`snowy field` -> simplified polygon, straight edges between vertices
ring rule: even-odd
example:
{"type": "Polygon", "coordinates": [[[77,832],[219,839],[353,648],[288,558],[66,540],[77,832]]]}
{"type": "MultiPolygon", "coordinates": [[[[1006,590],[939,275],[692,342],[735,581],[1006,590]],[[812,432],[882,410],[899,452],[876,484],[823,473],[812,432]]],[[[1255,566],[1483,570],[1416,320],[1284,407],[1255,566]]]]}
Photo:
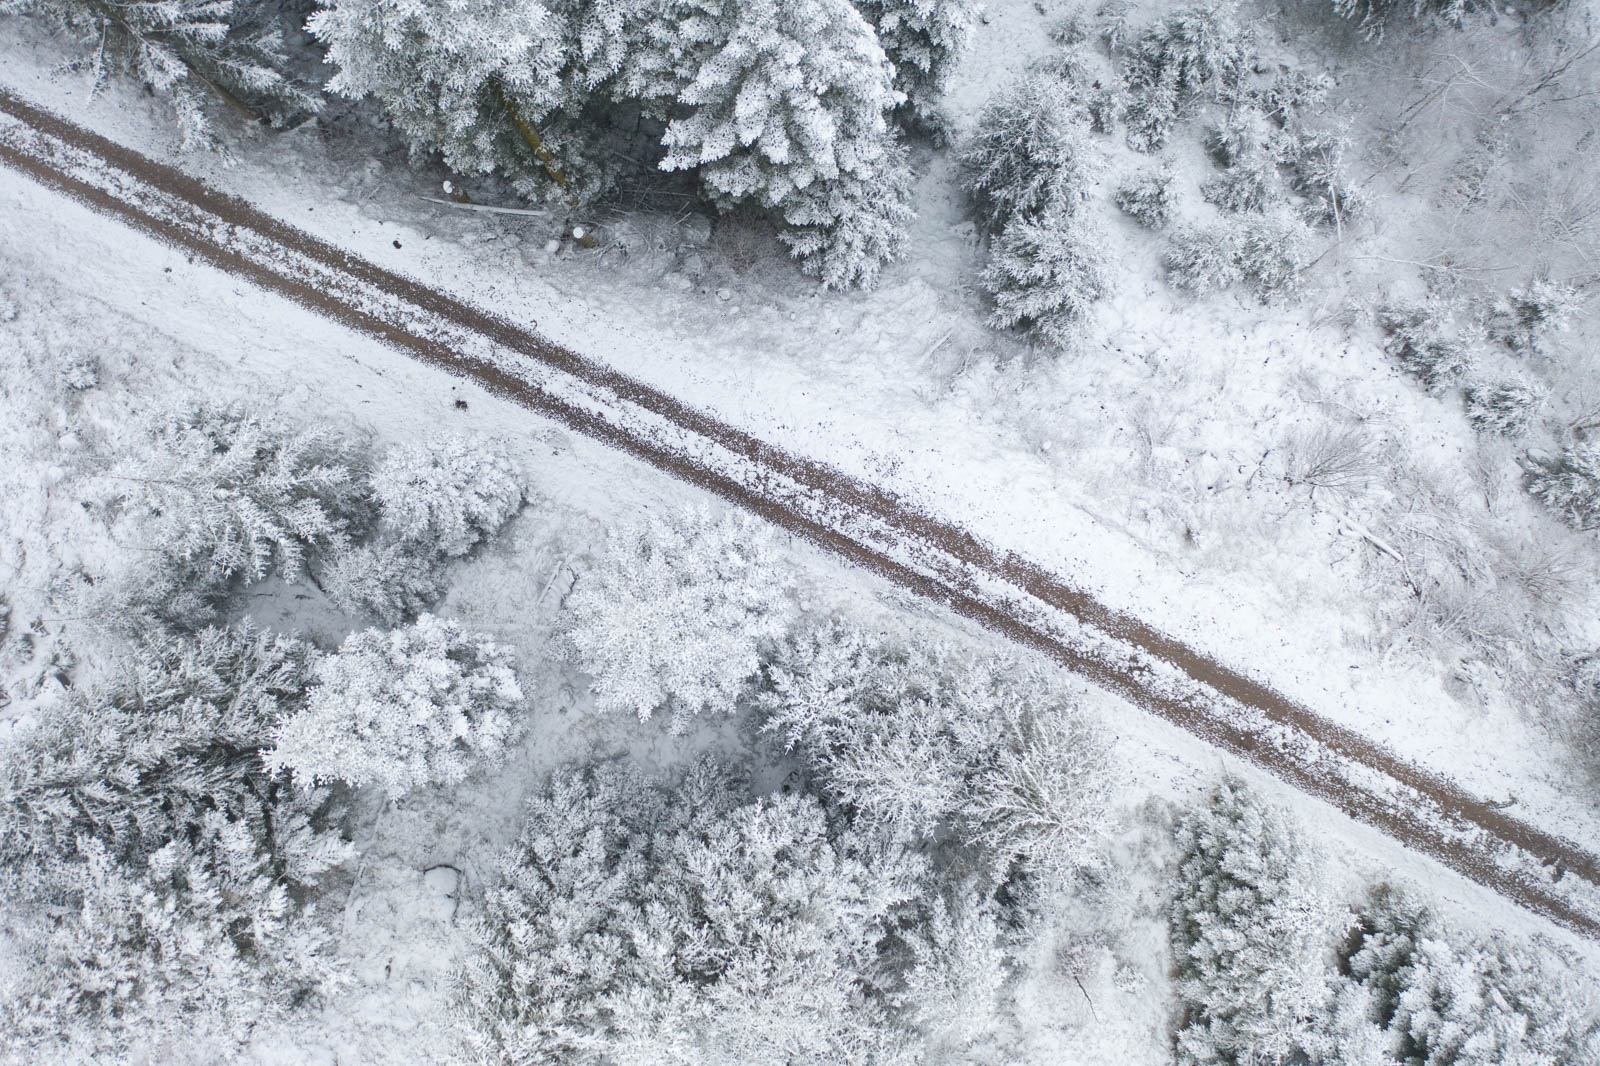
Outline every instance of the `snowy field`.
{"type": "MultiPolygon", "coordinates": [[[[426,534],[437,571],[384,578],[427,585],[427,610],[489,640],[515,662],[516,726],[466,779],[339,788],[336,829],[351,853],[294,898],[328,933],[316,957],[329,974],[307,995],[212,972],[247,1003],[199,1003],[180,951],[117,986],[113,958],[159,936],[94,928],[82,889],[5,913],[14,1061],[444,1062],[503,1061],[1398,1062],[1592,1062],[1594,948],[1130,706],[1039,663],[997,697],[952,665],[951,699],[1070,707],[1072,751],[1091,762],[1055,796],[1083,820],[1071,859],[999,851],[1013,866],[985,887],[956,802],[910,836],[937,865],[879,920],[896,946],[846,993],[803,944],[809,970],[730,990],[722,1017],[676,999],[629,1004],[634,1043],[519,1060],[461,1017],[485,991],[480,920],[510,928],[500,860],[556,766],[613,756],[654,776],[682,774],[704,751],[753,762],[757,796],[825,788],[830,812],[896,809],[888,768],[909,774],[906,791],[989,787],[1005,744],[947,709],[846,751],[837,724],[782,746],[784,648],[833,615],[911,657],[939,641],[979,658],[1017,653],[992,636],[800,542],[745,530],[713,552],[721,507],[683,484],[110,222],[8,169],[0,169],[0,347],[4,728],[11,744],[116,685],[141,626],[107,619],[120,582],[148,581],[153,559],[192,560],[161,492],[161,420],[192,405],[237,405],[350,442],[356,474],[447,433],[469,443],[458,475],[501,480],[446,490],[426,534]],[[1208,960],[1201,903],[1231,876],[1262,908],[1233,916],[1247,944],[1208,960]],[[1445,1030],[1402,1053],[1377,987],[1407,980],[1445,1030]],[[627,576],[628,530],[653,519],[676,532],[645,575],[627,576]],[[770,1019],[740,999],[811,980],[820,1005],[770,1019]],[[1431,926],[1368,901],[1369,887],[1402,883],[1439,914],[1431,926]],[[484,504],[464,548],[447,547],[438,518],[478,491],[484,504]],[[41,1001],[30,973],[53,963],[90,991],[41,1001]],[[1506,1014],[1477,1053],[1453,1045],[1486,1001],[1506,1014]],[[640,608],[675,562],[694,602],[640,608]],[[854,1044],[864,1017],[908,1046],[854,1044]],[[767,1024],[794,1041],[786,1059],[758,1042],[767,1024]],[[1207,799],[1230,771],[1252,791],[1207,799]],[[1355,920],[1374,950],[1344,958],[1355,920]]],[[[1108,287],[1068,353],[985,325],[984,254],[953,151],[919,144],[907,254],[869,292],[827,292],[793,268],[765,225],[658,193],[530,217],[441,204],[465,179],[408,156],[373,104],[339,104],[291,132],[267,134],[218,118],[230,158],[179,152],[167,103],[115,79],[92,97],[82,75],[60,70],[75,47],[28,17],[0,20],[0,83],[78,123],[196,175],[326,240],[519,322],[767,440],[908,497],[1486,798],[1591,850],[1600,839],[1591,718],[1571,665],[1600,646],[1595,533],[1568,530],[1525,489],[1521,454],[1583,439],[1595,396],[1588,197],[1594,196],[1582,11],[1552,13],[1560,32],[1530,44],[1515,19],[1369,41],[1300,4],[1239,17],[1256,30],[1259,63],[1333,75],[1320,121],[1344,130],[1369,206],[1335,230],[1319,229],[1297,298],[1264,304],[1244,289],[1196,298],[1162,281],[1163,238],[1121,215],[1113,196],[1151,157],[1101,134],[1085,206],[1105,229],[1108,287]],[[1531,379],[1548,397],[1522,447],[1475,431],[1458,384],[1429,392],[1387,352],[1378,309],[1431,297],[1465,319],[1539,277],[1574,289],[1577,308],[1537,353],[1475,340],[1473,377],[1531,379]],[[1543,70],[1578,55],[1561,103],[1523,106],[1543,70]],[[1497,141],[1479,127],[1494,114],[1511,115],[1497,141]]],[[[327,549],[326,571],[230,584],[206,618],[296,633],[327,654],[389,611],[327,549]]],[[[995,89],[1063,48],[1050,37],[1069,10],[995,2],[982,14],[943,98],[957,147],[977,134],[995,89]]],[[[1213,170],[1196,118],[1169,142],[1179,222],[1222,218],[1198,191],[1213,170]]],[[[0,842],[18,852],[27,775],[11,768],[0,842]]],[[[399,546],[403,497],[361,521],[399,546]]],[[[476,204],[521,205],[510,186],[465,178],[476,204]]],[[[27,899],[32,874],[7,868],[7,895],[27,899]]],[[[1108,84],[1112,61],[1095,46],[1090,62],[1108,84]]],[[[1167,9],[1127,12],[1135,29],[1167,9]]]]}

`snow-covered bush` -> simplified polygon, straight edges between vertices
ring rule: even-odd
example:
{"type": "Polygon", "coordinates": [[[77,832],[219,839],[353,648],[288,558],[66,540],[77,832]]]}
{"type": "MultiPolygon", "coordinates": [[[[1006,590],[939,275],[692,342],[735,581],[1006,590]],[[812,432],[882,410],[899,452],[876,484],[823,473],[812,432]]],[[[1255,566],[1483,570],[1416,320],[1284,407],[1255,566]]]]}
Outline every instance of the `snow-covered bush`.
{"type": "Polygon", "coordinates": [[[1234,213],[1262,211],[1277,198],[1274,185],[1275,167],[1263,159],[1254,158],[1247,162],[1241,163],[1207,179],[1201,185],[1202,198],[1225,211],[1234,213]]]}
{"type": "Polygon", "coordinates": [[[571,617],[567,633],[584,667],[593,677],[597,707],[604,712],[627,711],[647,720],[659,709],[670,707],[675,728],[703,710],[730,711],[746,683],[755,676],[760,664],[758,649],[784,633],[793,580],[777,564],[774,536],[766,525],[735,511],[718,517],[705,510],[691,510],[669,519],[657,518],[619,533],[594,568],[582,575],[566,601],[571,617]]]}
{"type": "Polygon", "coordinates": [[[379,505],[385,529],[400,541],[452,558],[466,555],[475,545],[492,537],[521,507],[524,493],[519,473],[502,447],[484,439],[448,434],[435,437],[423,445],[400,445],[388,451],[377,464],[371,479],[372,495],[379,505]]]}
{"type": "Polygon", "coordinates": [[[269,25],[271,6],[252,0],[166,0],[160,3],[118,2],[114,0],[0,0],[0,13],[36,14],[57,23],[82,41],[91,54],[78,62],[92,74],[96,89],[108,76],[129,76],[172,101],[184,149],[217,144],[208,111],[225,101],[252,110],[280,126],[292,117],[320,110],[321,99],[289,77],[281,33],[269,25]]]}
{"type": "Polygon", "coordinates": [[[967,42],[979,6],[973,0],[856,0],[856,6],[875,29],[879,43],[895,69],[894,88],[905,96],[905,106],[916,118],[925,119],[932,114],[954,62],[967,42]]]}
{"type": "Polygon", "coordinates": [[[1315,1063],[1328,1047],[1320,1025],[1332,996],[1323,957],[1338,927],[1332,902],[1319,893],[1317,872],[1293,822],[1232,779],[1221,784],[1207,805],[1189,813],[1178,826],[1179,867],[1171,918],[1171,944],[1183,1012],[1175,1038],[1179,1065],[1315,1063]]]}
{"type": "Polygon", "coordinates": [[[1220,224],[1184,227],[1172,233],[1163,257],[1167,280],[1178,289],[1198,294],[1223,290],[1239,282],[1241,278],[1239,233],[1232,227],[1220,224]]]}
{"type": "Polygon", "coordinates": [[[1416,377],[1429,393],[1439,394],[1455,386],[1471,369],[1470,357],[1465,345],[1446,336],[1442,322],[1434,311],[1424,308],[1392,308],[1379,311],[1378,321],[1385,334],[1384,349],[1406,371],[1416,377]]]}
{"type": "Polygon", "coordinates": [[[1469,15],[1481,13],[1494,14],[1494,7],[1485,0],[1332,0],[1333,9],[1341,17],[1357,23],[1360,31],[1370,39],[1380,39],[1392,20],[1407,19],[1415,21],[1430,17],[1460,27],[1469,15]]]}
{"type": "Polygon", "coordinates": [[[127,487],[124,503],[145,519],[141,536],[155,551],[144,596],[161,616],[177,620],[207,617],[235,582],[255,582],[273,573],[292,581],[370,527],[373,510],[358,473],[363,459],[350,445],[321,430],[303,430],[240,405],[201,405],[179,408],[154,420],[141,455],[123,464],[118,480],[127,487]]]}
{"type": "Polygon", "coordinates": [[[1311,224],[1340,227],[1363,214],[1369,206],[1369,196],[1353,183],[1344,159],[1348,141],[1335,132],[1313,130],[1297,125],[1282,140],[1282,158],[1290,187],[1306,199],[1304,215],[1311,224]]]}
{"type": "Polygon", "coordinates": [[[778,237],[801,262],[803,271],[820,279],[826,288],[872,287],[885,264],[902,258],[907,226],[913,215],[910,205],[912,175],[902,146],[894,145],[871,180],[852,175],[832,182],[815,182],[783,207],[784,226],[778,237]]]}
{"type": "Polygon", "coordinates": [[[950,828],[959,842],[977,850],[984,866],[1003,877],[1016,862],[1043,877],[1060,878],[1092,861],[1105,830],[1111,784],[1108,742],[1095,723],[1041,672],[1007,659],[971,660],[947,648],[918,642],[901,648],[835,620],[792,635],[768,666],[760,701],[764,729],[803,754],[822,792],[895,839],[917,839],[950,828]]]}
{"type": "Polygon", "coordinates": [[[896,1004],[902,1015],[927,1041],[930,1061],[959,1061],[961,1054],[992,1033],[1000,1002],[1010,978],[1001,913],[992,895],[984,892],[980,886],[958,881],[948,892],[933,896],[925,918],[902,933],[910,959],[896,1004]]]}
{"type": "Polygon", "coordinates": [[[1500,342],[1514,353],[1521,356],[1548,355],[1547,345],[1551,334],[1567,331],[1579,302],[1576,290],[1540,277],[1524,288],[1513,289],[1491,307],[1484,323],[1489,338],[1500,342]]]}
{"type": "Polygon", "coordinates": [[[1176,200],[1173,190],[1173,175],[1169,167],[1164,167],[1140,171],[1120,187],[1115,194],[1115,201],[1119,208],[1141,225],[1152,228],[1161,228],[1170,219],[1176,200]]]}
{"type": "Polygon", "coordinates": [[[471,1037],[481,1051],[506,1061],[727,1066],[877,1062],[898,1040],[884,1019],[883,996],[872,986],[880,943],[907,902],[917,896],[924,867],[902,852],[872,848],[830,826],[819,803],[804,795],[773,795],[754,800],[726,768],[704,760],[671,786],[652,783],[614,763],[559,770],[529,804],[525,831],[500,864],[500,882],[486,893],[483,917],[475,926],[476,952],[458,976],[457,1002],[471,1037]]]}
{"type": "Polygon", "coordinates": [[[1104,255],[1104,232],[1080,213],[1066,214],[1051,210],[1036,217],[1016,217],[1009,221],[995,242],[982,281],[996,303],[990,323],[1001,328],[1025,327],[1028,332],[1062,348],[1070,348],[1079,338],[1095,303],[1105,295],[1107,284],[1104,255]]]}
{"type": "Polygon", "coordinates": [[[438,556],[403,542],[380,542],[353,546],[332,556],[321,571],[320,584],[332,603],[344,613],[354,616],[368,616],[389,627],[400,625],[416,617],[445,592],[445,579],[438,556]]]}
{"type": "Polygon", "coordinates": [[[1161,147],[1174,123],[1191,112],[1205,96],[1224,97],[1236,91],[1249,66],[1252,52],[1249,35],[1240,29],[1229,9],[1219,4],[1204,4],[1181,9],[1153,23],[1127,44],[1124,54],[1123,80],[1127,94],[1128,143],[1139,151],[1151,151],[1161,147]]]}
{"type": "Polygon", "coordinates": [[[1510,382],[1493,384],[1479,384],[1468,387],[1466,391],[1466,404],[1469,417],[1475,429],[1482,432],[1510,438],[1520,437],[1526,434],[1545,397],[1541,391],[1525,384],[1510,382]]]}
{"type": "Polygon", "coordinates": [[[1425,908],[1392,889],[1380,889],[1362,914],[1346,960],[1350,977],[1366,994],[1368,1018],[1386,1036],[1388,1060],[1423,1066],[1499,1066],[1514,1063],[1536,1066],[1567,1066],[1600,1060],[1600,1009],[1576,960],[1566,956],[1553,945],[1540,940],[1519,942],[1498,933],[1487,937],[1460,934],[1441,926],[1425,908]]]}
{"type": "Polygon", "coordinates": [[[1600,447],[1592,443],[1579,443],[1554,456],[1530,456],[1523,464],[1527,472],[1528,489],[1567,524],[1578,530],[1600,530],[1600,447]]]}
{"type": "Polygon", "coordinates": [[[475,763],[502,760],[507,745],[522,733],[521,696],[510,652],[484,637],[466,635],[459,624],[424,614],[411,626],[389,632],[372,629],[350,635],[336,653],[319,661],[304,706],[285,719],[266,758],[272,768],[289,770],[300,785],[339,780],[355,786],[376,785],[392,798],[431,784],[455,785],[465,779],[475,763]]]}
{"type": "Polygon", "coordinates": [[[1252,286],[1262,301],[1269,301],[1291,294],[1299,285],[1300,275],[1310,262],[1310,242],[1305,226],[1296,219],[1270,215],[1245,219],[1238,227],[1238,261],[1241,277],[1252,286]]]}
{"type": "Polygon", "coordinates": [[[106,690],[77,690],[0,751],[0,875],[35,903],[58,907],[59,920],[33,930],[24,956],[35,960],[10,1008],[8,1028],[42,1049],[66,1041],[86,1042],[97,1061],[128,1061],[120,1051],[163,1029],[184,1025],[182,1046],[196,1046],[201,1027],[224,1041],[240,1039],[257,1014],[297,1002],[329,977],[325,932],[304,900],[322,873],[348,856],[322,792],[298,792],[268,772],[260,756],[277,717],[302,699],[310,651],[296,640],[214,628],[186,641],[167,639],[139,646],[124,673],[106,690]]]}
{"type": "Polygon", "coordinates": [[[976,205],[979,221],[988,231],[999,232],[1012,218],[1054,211],[1071,215],[1089,187],[1094,156],[1084,118],[1068,86],[1052,75],[1032,74],[1005,90],[986,106],[979,119],[977,132],[963,153],[964,186],[976,205]]]}

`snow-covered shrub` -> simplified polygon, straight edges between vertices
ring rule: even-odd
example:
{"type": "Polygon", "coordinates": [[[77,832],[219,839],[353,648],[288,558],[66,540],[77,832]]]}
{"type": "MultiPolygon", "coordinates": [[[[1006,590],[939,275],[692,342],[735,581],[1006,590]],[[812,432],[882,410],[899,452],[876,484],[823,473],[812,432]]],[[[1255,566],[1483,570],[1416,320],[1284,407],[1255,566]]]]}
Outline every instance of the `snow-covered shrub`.
{"type": "Polygon", "coordinates": [[[1439,394],[1455,386],[1471,369],[1470,357],[1465,345],[1447,337],[1440,319],[1434,311],[1424,308],[1393,308],[1380,311],[1378,318],[1385,335],[1384,349],[1405,370],[1415,376],[1429,393],[1439,394]]]}
{"type": "Polygon", "coordinates": [[[1225,211],[1234,213],[1262,211],[1276,199],[1275,178],[1275,167],[1268,161],[1258,157],[1254,157],[1207,179],[1201,185],[1202,198],[1225,211]]]}
{"type": "Polygon", "coordinates": [[[1223,290],[1239,282],[1241,278],[1239,233],[1232,227],[1220,224],[1187,226],[1172,233],[1163,257],[1168,282],[1182,290],[1198,294],[1223,290]]]}
{"type": "Polygon", "coordinates": [[[270,773],[260,757],[277,717],[302,699],[310,650],[300,642],[241,629],[207,630],[192,640],[165,639],[139,646],[123,675],[105,690],[76,690],[0,751],[0,873],[38,902],[59,908],[60,920],[40,930],[26,956],[34,959],[10,1026],[41,1047],[78,1035],[92,1045],[102,1061],[125,1061],[117,1051],[145,1032],[193,1020],[236,1039],[258,1011],[295,1003],[328,977],[325,932],[304,900],[322,873],[348,856],[322,792],[294,790],[270,773]]]}
{"type": "Polygon", "coordinates": [[[1528,287],[1511,290],[1491,307],[1486,317],[1485,330],[1490,339],[1498,341],[1519,356],[1548,355],[1547,344],[1551,335],[1569,329],[1571,318],[1578,308],[1578,297],[1575,289],[1541,278],[1534,280],[1528,287]]]}
{"type": "Polygon", "coordinates": [[[1318,891],[1318,874],[1293,822],[1236,781],[1222,782],[1208,804],[1189,813],[1178,825],[1177,842],[1180,857],[1171,916],[1171,945],[1183,1011],[1175,1039],[1179,1066],[1207,1064],[1282,1064],[1316,1060],[1328,1047],[1320,1028],[1331,994],[1323,957],[1338,929],[1332,902],[1318,891]]]}
{"type": "Polygon", "coordinates": [[[1519,942],[1500,934],[1488,936],[1463,935],[1441,926],[1425,908],[1393,889],[1379,889],[1360,917],[1347,959],[1350,977],[1366,994],[1369,1022],[1379,1027],[1388,1041],[1389,1060],[1424,1066],[1500,1066],[1511,1062],[1531,1066],[1567,1066],[1600,1060],[1600,1009],[1576,960],[1541,940],[1519,942]]]}
{"type": "Polygon", "coordinates": [[[959,1061],[959,1055],[992,1033],[1000,1002],[1010,977],[1001,912],[993,897],[978,885],[959,881],[950,890],[932,897],[926,917],[901,934],[911,960],[895,1002],[902,1015],[927,1040],[931,1061],[959,1061]]]}
{"type": "Polygon", "coordinates": [[[476,952],[458,976],[457,1003],[478,1049],[505,1061],[726,1066],[876,1062],[896,1041],[872,981],[880,943],[904,905],[918,894],[924,866],[900,852],[867,847],[847,832],[833,830],[817,800],[803,795],[773,795],[754,800],[726,768],[704,760],[671,786],[652,783],[613,763],[559,770],[529,804],[525,831],[500,863],[500,882],[486,893],[483,918],[475,926],[476,952]]]}
{"type": "Polygon", "coordinates": [[[996,303],[990,322],[1000,328],[1025,327],[1028,332],[1062,348],[1069,348],[1078,340],[1095,303],[1105,295],[1107,284],[1104,256],[1105,237],[1102,229],[1079,213],[1067,214],[1050,210],[1036,217],[1015,217],[1008,222],[994,244],[982,281],[996,303]]]}
{"type": "Polygon", "coordinates": [[[371,526],[372,508],[358,474],[362,457],[345,442],[322,430],[303,430],[240,405],[216,406],[202,404],[173,410],[154,420],[141,455],[123,464],[120,480],[127,488],[125,503],[144,517],[143,539],[156,549],[146,596],[163,617],[204,617],[237,581],[254,582],[274,573],[292,581],[371,526]]]}
{"type": "Polygon", "coordinates": [[[1152,228],[1161,228],[1170,219],[1176,200],[1173,190],[1173,174],[1168,166],[1138,172],[1118,189],[1115,195],[1115,201],[1119,208],[1141,225],[1152,228]]]}
{"type": "Polygon", "coordinates": [[[1353,183],[1344,156],[1349,143],[1342,135],[1325,130],[1319,131],[1296,125],[1283,139],[1282,157],[1290,187],[1307,199],[1304,214],[1311,224],[1339,226],[1362,215],[1369,207],[1369,196],[1353,183]]]}
{"type": "Polygon", "coordinates": [[[1493,384],[1479,384],[1468,387],[1466,391],[1466,404],[1469,417],[1475,429],[1482,432],[1510,438],[1520,437],[1526,434],[1545,397],[1540,390],[1521,383],[1509,382],[1493,384]]]}
{"type": "Polygon", "coordinates": [[[1127,95],[1128,144],[1139,151],[1152,151],[1162,146],[1174,122],[1190,113],[1205,96],[1223,97],[1234,92],[1250,66],[1251,48],[1249,35],[1238,26],[1230,10],[1219,4],[1204,4],[1181,9],[1149,25],[1127,45],[1124,55],[1123,79],[1127,95]]]}
{"type": "Polygon", "coordinates": [[[459,624],[424,614],[411,626],[389,632],[372,629],[350,635],[336,653],[318,661],[304,706],[284,720],[266,759],[269,766],[290,771],[300,785],[339,780],[355,786],[376,785],[391,797],[433,784],[454,785],[464,780],[476,762],[498,762],[523,729],[522,698],[510,652],[484,637],[466,635],[459,624]]]}
{"type": "Polygon", "coordinates": [[[1600,447],[1592,443],[1579,443],[1554,456],[1531,456],[1524,461],[1529,491],[1539,499],[1567,524],[1578,530],[1600,530],[1600,447]]]}
{"type": "Polygon", "coordinates": [[[567,631],[585,669],[593,676],[597,706],[602,712],[626,711],[647,720],[659,709],[670,707],[676,728],[704,709],[728,711],[760,666],[759,648],[784,633],[793,580],[777,564],[774,536],[766,525],[735,511],[718,517],[705,510],[691,510],[667,520],[659,517],[619,533],[593,569],[582,575],[566,602],[572,618],[567,631]]]}
{"type": "Polygon", "coordinates": [[[1290,294],[1298,287],[1301,273],[1310,263],[1310,242],[1305,226],[1296,219],[1269,215],[1245,219],[1238,227],[1238,257],[1240,274],[1254,289],[1262,301],[1270,301],[1290,294]]]}
{"type": "Polygon", "coordinates": [[[895,69],[894,88],[905,95],[907,109],[920,118],[932,113],[954,62],[966,44],[979,6],[972,0],[856,0],[856,6],[875,29],[879,43],[895,69]]]}
{"type": "Polygon", "coordinates": [[[281,33],[268,25],[270,6],[249,0],[167,0],[161,3],[134,3],[109,0],[0,0],[0,13],[36,14],[55,22],[81,40],[90,54],[78,62],[92,74],[97,89],[108,76],[129,76],[172,101],[184,149],[216,145],[208,110],[225,101],[253,110],[279,125],[296,115],[320,110],[321,100],[288,76],[281,33]]]}
{"type": "Polygon", "coordinates": [[[1017,216],[1039,215],[1051,210],[1069,214],[1075,211],[1089,185],[1094,156],[1084,119],[1069,87],[1053,75],[1031,74],[1002,92],[981,113],[976,134],[961,156],[966,173],[963,185],[976,204],[979,221],[987,229],[996,233],[1017,216]]]}
{"type": "Polygon", "coordinates": [[[332,603],[342,611],[353,616],[369,616],[385,626],[392,627],[414,619],[445,592],[445,580],[438,556],[403,542],[380,542],[352,546],[333,555],[323,568],[320,583],[332,603]]]}
{"type": "Polygon", "coordinates": [[[463,556],[479,543],[492,537],[520,508],[524,494],[520,476],[503,447],[481,438],[445,433],[423,444],[398,446],[386,452],[372,473],[371,491],[380,508],[383,523],[398,540],[451,558],[463,556]]]}
{"type": "Polygon", "coordinates": [[[1105,830],[1111,784],[1108,742],[1095,723],[1041,672],[1007,659],[971,660],[945,647],[917,643],[903,647],[870,637],[836,620],[790,636],[767,668],[766,684],[758,698],[765,729],[802,753],[823,793],[896,839],[914,839],[952,828],[961,844],[977,849],[990,869],[1003,876],[1015,862],[1046,877],[1060,877],[1091,862],[1105,830]]]}

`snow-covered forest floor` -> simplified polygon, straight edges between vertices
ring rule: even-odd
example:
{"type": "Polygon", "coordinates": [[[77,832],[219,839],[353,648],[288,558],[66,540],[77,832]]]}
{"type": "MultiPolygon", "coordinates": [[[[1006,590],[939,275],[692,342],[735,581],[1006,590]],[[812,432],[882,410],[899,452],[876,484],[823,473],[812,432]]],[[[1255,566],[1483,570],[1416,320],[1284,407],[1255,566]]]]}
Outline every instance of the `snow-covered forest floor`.
{"type": "MultiPolygon", "coordinates": [[[[115,81],[91,98],[81,76],[58,70],[71,47],[26,19],[0,23],[4,84],[109,137],[176,164],[328,240],[510,317],[772,441],[901,492],[1421,763],[1582,844],[1600,839],[1592,713],[1568,679],[1600,643],[1600,542],[1564,527],[1523,488],[1522,449],[1553,451],[1592,424],[1600,385],[1593,349],[1594,164],[1592,70],[1547,105],[1537,79],[1588,45],[1583,12],[1562,11],[1531,45],[1516,20],[1367,42],[1308,2],[1253,19],[1263,62],[1335,77],[1323,121],[1344,128],[1370,207],[1318,241],[1298,298],[1264,305],[1243,290],[1193,298],[1162,281],[1162,239],[1119,214],[1112,195],[1151,160],[1106,135],[1088,206],[1107,226],[1111,281],[1077,351],[1063,354],[988,328],[976,280],[985,256],[950,151],[921,147],[909,253],[869,293],[825,293],[796,271],[760,221],[710,217],[667,182],[573,217],[502,215],[443,205],[445,170],[411,162],[371,106],[342,104],[291,133],[224,128],[233,162],[177,153],[161,103],[115,81]],[[1377,309],[1433,295],[1463,321],[1539,276],[1574,286],[1583,299],[1567,326],[1520,355],[1490,340],[1471,341],[1472,381],[1523,378],[1549,395],[1521,446],[1476,432],[1456,387],[1432,396],[1386,354],[1377,309]],[[573,223],[594,231],[594,249],[569,239],[573,223]]],[[[0,332],[3,454],[6,729],[97,678],[118,639],[61,610],[62,580],[132,567],[148,546],[119,539],[113,482],[147,418],[184,396],[259,404],[388,450],[445,429],[504,443],[528,500],[506,527],[448,570],[448,590],[431,609],[513,649],[529,719],[506,760],[453,788],[425,788],[394,801],[359,793],[343,823],[356,849],[320,900],[347,980],[249,1033],[247,1062],[443,1062],[463,1053],[446,1001],[499,853],[520,831],[523,799],[562,761],[621,751],[654,773],[688,764],[699,750],[750,750],[749,712],[672,737],[663,724],[600,712],[564,638],[566,602],[619,528],[699,502],[691,491],[100,219],[0,170],[0,332]]],[[[1116,735],[1103,864],[1061,891],[1016,959],[1005,1028],[944,1050],[947,1061],[1170,1062],[1177,1020],[1168,934],[1178,821],[1231,768],[1296,815],[1331,899],[1355,907],[1372,882],[1414,881],[1454,928],[1536,933],[1540,923],[1097,692],[1066,680],[1072,701],[1116,735]]],[[[996,641],[797,543],[776,549],[808,615],[845,614],[867,629],[997,652],[996,641]]],[[[945,103],[960,145],[998,87],[1059,47],[1049,37],[1068,9],[995,1],[956,70],[945,103]]],[[[252,584],[229,612],[332,648],[362,624],[309,584],[252,584]]],[[[1198,190],[1212,170],[1195,122],[1172,138],[1179,221],[1217,217],[1198,190]]],[[[464,184],[473,202],[514,205],[511,190],[484,180],[464,184]]],[[[146,1049],[156,1062],[194,1049],[146,1049]]]]}

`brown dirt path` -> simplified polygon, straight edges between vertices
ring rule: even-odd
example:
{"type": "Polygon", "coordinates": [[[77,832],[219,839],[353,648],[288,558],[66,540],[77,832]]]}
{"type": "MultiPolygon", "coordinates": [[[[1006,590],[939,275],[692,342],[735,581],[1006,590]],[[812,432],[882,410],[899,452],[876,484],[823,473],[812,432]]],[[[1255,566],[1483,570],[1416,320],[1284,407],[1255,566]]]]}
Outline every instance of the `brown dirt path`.
{"type": "Polygon", "coordinates": [[[723,498],[1057,661],[1197,737],[1252,763],[1477,882],[1589,938],[1600,940],[1600,860],[1586,848],[1494,809],[1456,784],[1120,611],[1113,610],[1028,560],[985,544],[960,527],[882,489],[772,445],[617,371],[550,342],[527,329],[337,248],[185,175],[61,119],[0,88],[0,163],[135,228],[421,360],[472,380],[495,393],[723,498]]]}

